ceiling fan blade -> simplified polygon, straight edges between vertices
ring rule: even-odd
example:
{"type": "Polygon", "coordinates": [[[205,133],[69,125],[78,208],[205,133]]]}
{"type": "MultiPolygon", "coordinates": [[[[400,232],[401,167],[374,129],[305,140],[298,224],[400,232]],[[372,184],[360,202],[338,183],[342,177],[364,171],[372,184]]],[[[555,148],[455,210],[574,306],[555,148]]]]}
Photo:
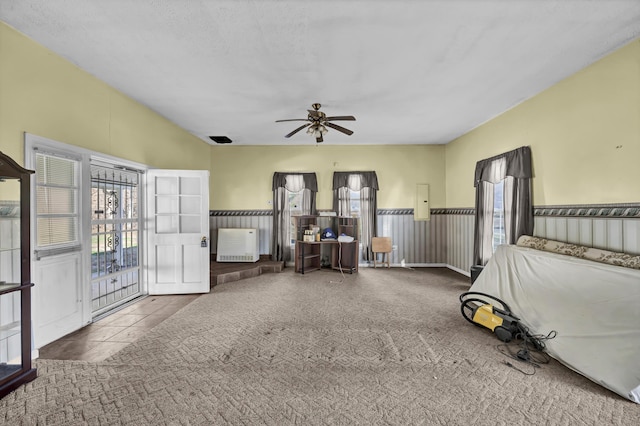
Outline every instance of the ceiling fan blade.
{"type": "Polygon", "coordinates": [[[285,135],[285,138],[288,138],[295,134],[301,130],[311,125],[311,123],[308,123],[301,126],[289,133],[290,134],[285,135]]]}
{"type": "Polygon", "coordinates": [[[328,121],[332,120],[351,121],[356,121],[355,117],[351,116],[335,116],[331,117],[326,117],[325,121],[326,120],[328,121]]]}
{"type": "Polygon", "coordinates": [[[321,133],[320,136],[319,136],[316,138],[316,142],[319,143],[323,142],[323,138],[321,133]]]}
{"type": "Polygon", "coordinates": [[[274,122],[281,122],[298,121],[308,121],[308,119],[284,119],[282,120],[277,120],[274,122]]]}
{"type": "Polygon", "coordinates": [[[353,133],[354,132],[350,130],[332,123],[330,122],[325,122],[324,125],[328,127],[332,128],[348,135],[352,135],[353,133]]]}

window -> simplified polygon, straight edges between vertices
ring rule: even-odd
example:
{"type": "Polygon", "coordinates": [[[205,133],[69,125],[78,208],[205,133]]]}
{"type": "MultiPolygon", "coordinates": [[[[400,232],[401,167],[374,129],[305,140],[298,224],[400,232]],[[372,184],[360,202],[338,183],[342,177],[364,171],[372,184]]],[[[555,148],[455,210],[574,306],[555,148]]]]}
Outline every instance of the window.
{"type": "Polygon", "coordinates": [[[343,206],[348,207],[339,211],[339,215],[344,216],[357,217],[361,217],[361,207],[360,190],[355,190],[348,188],[342,188],[338,193],[339,206],[343,206]]]}
{"type": "Polygon", "coordinates": [[[373,254],[371,251],[371,238],[376,235],[377,221],[377,202],[376,202],[378,186],[377,176],[375,172],[370,172],[334,172],[333,181],[333,189],[334,193],[333,208],[339,216],[351,217],[355,216],[360,218],[359,225],[359,230],[360,242],[362,246],[363,260],[373,260],[373,254]]]}
{"type": "Polygon", "coordinates": [[[273,193],[273,226],[271,247],[273,259],[279,261],[283,260],[288,262],[292,260],[292,253],[295,246],[295,227],[292,220],[292,216],[316,214],[315,201],[317,190],[317,181],[315,173],[298,173],[274,172],[272,187],[273,193]]]}
{"type": "Polygon", "coordinates": [[[498,246],[506,243],[505,217],[504,204],[504,179],[494,185],[493,210],[493,230],[492,249],[494,253],[497,247],[498,246]]]}
{"type": "Polygon", "coordinates": [[[474,185],[476,189],[473,265],[485,265],[500,244],[515,244],[520,235],[532,235],[533,229],[533,215],[531,185],[532,172],[531,161],[531,151],[529,147],[523,147],[483,160],[477,162],[474,177],[474,185]]]}
{"type": "Polygon", "coordinates": [[[79,227],[78,198],[79,194],[78,179],[78,171],[79,161],[74,159],[58,157],[42,153],[36,153],[36,248],[45,249],[74,246],[79,245],[79,227]]]}
{"type": "Polygon", "coordinates": [[[349,200],[350,212],[352,216],[355,216],[360,217],[361,213],[361,207],[360,190],[357,191],[353,190],[349,190],[349,200]]]}
{"type": "MultiPolygon", "coordinates": [[[[303,190],[296,192],[291,192],[285,189],[287,193],[289,211],[290,217],[299,216],[304,214],[303,203],[303,190]]],[[[290,228],[289,232],[290,240],[290,246],[294,247],[296,239],[296,228],[294,220],[290,220],[290,228]]]]}

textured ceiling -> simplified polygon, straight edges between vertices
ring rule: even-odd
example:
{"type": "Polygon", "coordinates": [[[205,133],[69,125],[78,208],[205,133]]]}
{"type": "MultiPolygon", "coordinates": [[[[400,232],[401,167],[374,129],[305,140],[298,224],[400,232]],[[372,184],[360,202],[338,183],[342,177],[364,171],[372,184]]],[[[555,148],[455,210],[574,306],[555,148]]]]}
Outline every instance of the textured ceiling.
{"type": "Polygon", "coordinates": [[[640,35],[640,0],[460,0],[438,1],[396,0],[324,0],[0,0],[0,19],[115,88],[152,109],[209,143],[207,135],[227,135],[235,145],[287,144],[312,146],[316,140],[302,132],[287,140],[283,136],[298,126],[294,123],[275,123],[276,119],[303,118],[313,102],[320,102],[326,115],[354,115],[358,121],[338,123],[356,132],[350,137],[330,129],[324,144],[444,144],[579,70],[640,35]]]}

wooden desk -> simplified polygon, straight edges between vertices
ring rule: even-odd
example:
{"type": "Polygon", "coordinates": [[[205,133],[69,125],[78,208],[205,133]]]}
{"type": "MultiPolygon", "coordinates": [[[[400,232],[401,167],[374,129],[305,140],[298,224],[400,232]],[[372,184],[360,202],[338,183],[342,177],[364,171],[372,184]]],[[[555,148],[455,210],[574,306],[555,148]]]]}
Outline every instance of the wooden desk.
{"type": "Polygon", "coordinates": [[[331,268],[337,270],[346,270],[351,273],[358,271],[358,257],[359,243],[357,239],[351,242],[343,242],[341,243],[336,240],[327,240],[323,241],[296,241],[294,269],[302,274],[321,268],[321,246],[331,246],[331,268]]]}

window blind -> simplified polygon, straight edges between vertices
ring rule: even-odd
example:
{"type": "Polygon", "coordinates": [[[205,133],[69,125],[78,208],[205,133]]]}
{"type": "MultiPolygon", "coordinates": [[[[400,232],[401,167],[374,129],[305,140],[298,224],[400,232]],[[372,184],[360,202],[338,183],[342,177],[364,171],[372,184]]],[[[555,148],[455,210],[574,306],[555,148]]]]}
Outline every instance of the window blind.
{"type": "Polygon", "coordinates": [[[79,225],[78,202],[78,177],[79,161],[69,158],[65,158],[43,153],[36,153],[36,198],[35,202],[36,220],[36,244],[39,249],[60,246],[79,245],[78,229],[79,225]]]}

